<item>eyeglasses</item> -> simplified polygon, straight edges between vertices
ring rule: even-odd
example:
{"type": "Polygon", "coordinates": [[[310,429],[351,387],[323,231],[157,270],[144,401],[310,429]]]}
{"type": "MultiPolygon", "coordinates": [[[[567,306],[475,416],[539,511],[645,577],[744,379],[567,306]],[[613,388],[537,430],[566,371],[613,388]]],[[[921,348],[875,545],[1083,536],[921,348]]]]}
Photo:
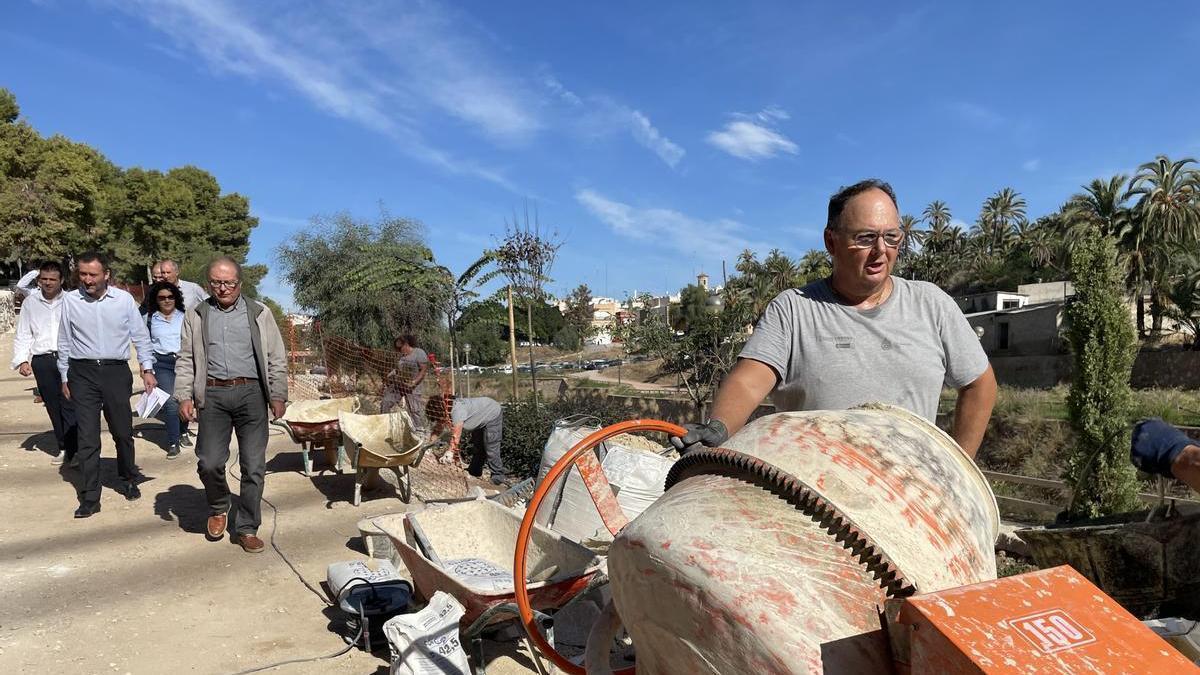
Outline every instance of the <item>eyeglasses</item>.
{"type": "Polygon", "coordinates": [[[858,249],[869,249],[875,247],[877,241],[881,238],[886,246],[890,248],[897,248],[903,240],[905,235],[903,231],[898,229],[894,229],[882,232],[870,231],[861,232],[851,235],[852,242],[851,247],[858,249]]]}
{"type": "Polygon", "coordinates": [[[236,288],[241,282],[237,280],[228,281],[224,280],[217,280],[209,279],[208,284],[214,288],[236,288]]]}
{"type": "Polygon", "coordinates": [[[174,296],[167,294],[169,295],[160,295],[155,298],[160,302],[167,301],[174,301],[174,296]]]}

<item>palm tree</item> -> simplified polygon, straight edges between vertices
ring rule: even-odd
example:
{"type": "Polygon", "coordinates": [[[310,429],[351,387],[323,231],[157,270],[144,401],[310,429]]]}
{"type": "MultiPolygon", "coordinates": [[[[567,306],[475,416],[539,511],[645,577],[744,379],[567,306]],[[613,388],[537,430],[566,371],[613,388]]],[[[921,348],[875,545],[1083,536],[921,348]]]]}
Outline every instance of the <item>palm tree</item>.
{"type": "Polygon", "coordinates": [[[1192,250],[1183,250],[1180,246],[1175,261],[1180,273],[1171,280],[1166,292],[1171,304],[1167,311],[1168,315],[1193,334],[1192,350],[1200,351],[1200,254],[1192,250]]]}
{"type": "Polygon", "coordinates": [[[824,250],[811,249],[801,257],[798,267],[798,274],[805,284],[829,276],[832,271],[832,265],[829,254],[824,250]]]}
{"type": "Polygon", "coordinates": [[[1084,192],[1073,195],[1064,207],[1063,211],[1069,222],[1073,224],[1084,222],[1099,227],[1102,234],[1109,236],[1116,236],[1127,226],[1130,215],[1127,203],[1129,195],[1126,184],[1129,177],[1118,173],[1107,180],[1095,179],[1083,187],[1084,192]]]}
{"type": "Polygon", "coordinates": [[[765,276],[769,279],[776,294],[797,285],[798,265],[779,249],[772,249],[769,253],[763,264],[765,276]]]}
{"type": "Polygon", "coordinates": [[[939,200],[935,200],[928,205],[922,212],[922,219],[934,230],[940,230],[946,228],[952,220],[951,212],[945,202],[939,200]]]}
{"type": "Polygon", "coordinates": [[[1200,206],[1196,203],[1200,192],[1200,172],[1187,165],[1196,163],[1195,159],[1189,158],[1173,161],[1161,154],[1153,161],[1140,165],[1130,185],[1128,196],[1137,199],[1130,218],[1121,235],[1134,267],[1138,300],[1138,334],[1145,334],[1144,305],[1142,294],[1146,281],[1150,282],[1153,322],[1152,331],[1161,330],[1161,319],[1168,280],[1170,247],[1175,244],[1191,244],[1200,240],[1200,206]]]}
{"type": "Polygon", "coordinates": [[[900,217],[900,230],[904,233],[904,238],[901,243],[898,253],[902,257],[906,256],[911,252],[914,241],[919,237],[919,231],[917,228],[921,221],[915,217],[907,214],[900,217]]]}
{"type": "Polygon", "coordinates": [[[1026,219],[1026,200],[1011,188],[1006,187],[985,200],[977,224],[974,229],[976,234],[983,237],[988,253],[1002,252],[1011,242],[1016,225],[1026,219]]]}

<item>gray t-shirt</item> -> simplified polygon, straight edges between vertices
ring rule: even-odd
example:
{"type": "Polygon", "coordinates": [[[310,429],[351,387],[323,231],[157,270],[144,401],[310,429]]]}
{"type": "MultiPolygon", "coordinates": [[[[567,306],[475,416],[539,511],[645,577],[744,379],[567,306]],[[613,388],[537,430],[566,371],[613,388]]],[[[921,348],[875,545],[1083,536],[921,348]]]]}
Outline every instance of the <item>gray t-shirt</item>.
{"type": "Polygon", "coordinates": [[[486,425],[490,422],[502,418],[502,409],[499,403],[489,397],[476,397],[474,398],[458,398],[454,400],[451,412],[451,420],[455,425],[462,424],[465,430],[473,430],[486,425]]]}
{"type": "Polygon", "coordinates": [[[207,357],[207,376],[220,379],[231,379],[239,377],[258,379],[258,375],[247,313],[247,299],[241,295],[233,306],[226,310],[214,303],[208,312],[207,327],[208,334],[207,357]]]}
{"type": "Polygon", "coordinates": [[[422,364],[428,364],[428,354],[422,349],[415,346],[407,356],[401,356],[398,366],[398,371],[402,382],[406,384],[412,384],[420,372],[422,364]]]}
{"type": "Polygon", "coordinates": [[[871,402],[882,402],[902,407],[932,421],[936,418],[942,384],[960,388],[975,381],[988,368],[988,359],[968,321],[953,300],[935,284],[892,277],[893,290],[887,301],[865,312],[840,303],[825,279],[800,288],[784,291],[769,304],[739,356],[759,361],[771,367],[780,379],[772,398],[778,410],[840,410],[871,402]]]}

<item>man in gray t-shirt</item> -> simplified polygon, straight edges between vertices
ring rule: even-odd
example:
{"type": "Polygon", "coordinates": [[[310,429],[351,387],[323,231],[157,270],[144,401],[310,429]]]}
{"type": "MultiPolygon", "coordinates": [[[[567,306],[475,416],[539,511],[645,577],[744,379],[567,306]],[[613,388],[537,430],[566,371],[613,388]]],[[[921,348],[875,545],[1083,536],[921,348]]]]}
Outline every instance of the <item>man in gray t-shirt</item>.
{"type": "Polygon", "coordinates": [[[450,431],[450,453],[458,454],[461,437],[464,431],[473,434],[476,448],[482,444],[485,451],[486,464],[491,476],[492,484],[508,484],[507,472],[502,463],[501,448],[503,424],[503,409],[497,401],[488,397],[461,398],[434,396],[426,406],[426,413],[434,436],[450,431]],[[446,406],[450,408],[447,414],[446,406]]]}
{"type": "Polygon", "coordinates": [[[959,390],[951,434],[969,456],[974,456],[982,440],[996,396],[996,382],[986,356],[964,315],[950,297],[932,283],[908,281],[891,275],[903,237],[894,193],[887,182],[868,180],[843,189],[831,198],[824,240],[833,262],[832,276],[801,288],[784,291],[769,304],[716,396],[709,421],[690,425],[687,435],[672,440],[679,449],[688,450],[701,445],[716,447],[741,428],[768,392],[779,410],[843,409],[874,401],[900,406],[934,422],[943,384],[959,390]]]}
{"type": "Polygon", "coordinates": [[[878,400],[894,404],[935,422],[942,384],[958,389],[975,381],[988,367],[988,360],[967,320],[952,299],[933,284],[892,277],[893,292],[879,306],[862,311],[841,303],[826,279],[781,293],[766,309],[739,357],[759,361],[781,376],[772,398],[778,410],[839,410],[878,400]]]}

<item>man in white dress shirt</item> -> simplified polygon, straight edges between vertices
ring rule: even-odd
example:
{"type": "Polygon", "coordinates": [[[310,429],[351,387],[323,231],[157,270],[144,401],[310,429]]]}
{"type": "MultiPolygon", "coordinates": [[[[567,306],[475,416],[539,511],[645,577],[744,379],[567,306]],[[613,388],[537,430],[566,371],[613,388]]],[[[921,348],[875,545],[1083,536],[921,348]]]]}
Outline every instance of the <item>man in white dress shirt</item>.
{"type": "Polygon", "coordinates": [[[135,347],[145,390],[152,391],[157,384],[153,371],[155,361],[146,325],[132,296],[126,291],[108,286],[110,276],[106,260],[99,253],[89,252],[78,257],[79,289],[65,294],[60,320],[58,365],[64,395],[75,403],[78,434],[78,459],[83,477],[78,493],[80,505],[75,512],[75,518],[86,518],[100,511],[100,416],[102,409],[116,446],[118,474],[123,481],[117,490],[130,502],[141,497],[137,482],[141,476],[135,465],[131,407],[132,377],[128,364],[131,341],[135,347]]]}
{"type": "Polygon", "coordinates": [[[62,396],[57,363],[58,338],[61,306],[64,295],[62,291],[62,267],[56,262],[45,262],[38,271],[37,283],[39,288],[25,298],[18,320],[13,345],[12,367],[25,377],[33,376],[42,396],[56,438],[56,450],[52,455],[51,464],[73,462],[77,447],[77,434],[74,404],[62,396]]]}

